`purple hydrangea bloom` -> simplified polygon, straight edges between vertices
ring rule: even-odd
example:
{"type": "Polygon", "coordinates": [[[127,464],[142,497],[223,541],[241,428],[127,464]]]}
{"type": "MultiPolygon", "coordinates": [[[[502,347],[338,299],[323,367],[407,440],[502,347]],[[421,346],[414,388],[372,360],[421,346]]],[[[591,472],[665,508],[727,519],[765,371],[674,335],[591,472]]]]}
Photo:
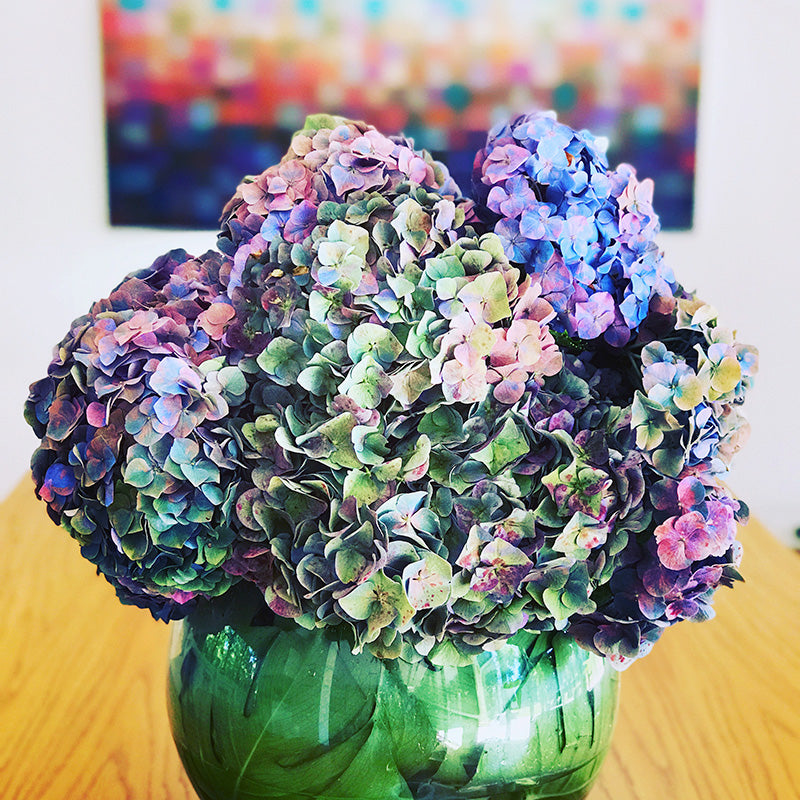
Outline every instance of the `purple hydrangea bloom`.
{"type": "Polygon", "coordinates": [[[235,399],[204,375],[202,365],[222,352],[222,345],[202,330],[205,315],[222,292],[231,266],[215,253],[196,260],[176,250],[125,280],[107,299],[94,304],[90,314],[77,320],[57,351],[47,377],[33,386],[26,414],[43,440],[33,460],[37,490],[52,514],[83,544],[84,552],[115,586],[122,599],[150,607],[157,616],[186,613],[188,601],[198,593],[211,595],[227,590],[231,578],[214,563],[229,545],[221,519],[213,532],[198,523],[216,518],[223,495],[221,471],[200,453],[206,444],[219,439],[213,428],[235,399]],[[43,395],[56,397],[47,407],[38,401],[43,395]],[[177,540],[192,543],[176,548],[177,540]]]}
{"type": "Polygon", "coordinates": [[[596,293],[604,293],[602,317],[587,325],[585,305],[556,303],[562,328],[574,335],[604,338],[613,347],[623,347],[643,322],[654,297],[671,297],[676,285],[670,269],[664,265],[653,238],[659,231],[658,219],[652,208],[652,181],[637,181],[634,169],[627,164],[610,173],[602,146],[586,131],[575,131],[557,121],[552,113],[536,113],[523,116],[490,131],[486,146],[476,157],[474,175],[476,196],[494,222],[494,229],[504,240],[508,257],[532,274],[541,275],[553,255],[557,255],[570,272],[574,292],[585,301],[596,293]],[[614,307],[610,313],[606,313],[606,298],[611,297],[614,307]],[[520,219],[519,227],[510,224],[520,219]],[[615,263],[628,266],[612,268],[615,263]]]}

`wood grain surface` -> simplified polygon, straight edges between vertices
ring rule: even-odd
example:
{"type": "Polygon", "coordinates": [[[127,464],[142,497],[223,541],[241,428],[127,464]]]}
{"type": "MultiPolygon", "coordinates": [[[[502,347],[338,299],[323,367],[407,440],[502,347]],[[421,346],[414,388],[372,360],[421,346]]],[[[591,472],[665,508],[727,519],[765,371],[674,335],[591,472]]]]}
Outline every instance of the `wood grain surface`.
{"type": "MultiPolygon", "coordinates": [[[[110,586],[80,556],[76,544],[50,522],[26,480],[0,508],[0,799],[7,800],[186,800],[196,799],[170,739],[165,700],[168,628],[141,610],[119,605],[110,586]]],[[[667,632],[653,652],[623,674],[621,705],[613,746],[589,800],[794,800],[800,799],[800,557],[781,545],[755,521],[744,530],[746,584],[717,593],[717,620],[699,625],[684,623],[667,632]]]]}

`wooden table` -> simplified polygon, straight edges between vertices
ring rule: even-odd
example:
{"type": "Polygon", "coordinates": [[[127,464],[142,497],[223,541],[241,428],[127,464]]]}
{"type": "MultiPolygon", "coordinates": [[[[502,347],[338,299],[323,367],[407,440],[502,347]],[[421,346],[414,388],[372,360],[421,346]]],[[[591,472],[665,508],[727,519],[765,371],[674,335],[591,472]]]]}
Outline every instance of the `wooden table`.
{"type": "MultiPolygon", "coordinates": [[[[80,557],[76,544],[48,520],[27,479],[0,508],[0,742],[0,797],[4,800],[195,800],[170,738],[165,705],[167,626],[152,621],[148,613],[118,604],[109,585],[80,557]]],[[[800,795],[800,557],[781,545],[754,521],[744,530],[746,584],[717,593],[718,619],[701,625],[685,623],[667,632],[653,653],[623,674],[621,707],[614,744],[589,800],[796,800],[800,795]]]]}

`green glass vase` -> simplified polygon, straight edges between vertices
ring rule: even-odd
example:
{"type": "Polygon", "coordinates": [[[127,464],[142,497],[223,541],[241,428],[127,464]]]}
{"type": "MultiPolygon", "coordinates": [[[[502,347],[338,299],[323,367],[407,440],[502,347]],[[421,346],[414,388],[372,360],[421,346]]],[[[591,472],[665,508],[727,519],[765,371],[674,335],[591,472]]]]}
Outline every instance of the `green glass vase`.
{"type": "Polygon", "coordinates": [[[174,740],[190,780],[203,800],[388,800],[392,798],[423,800],[532,800],[544,797],[577,800],[586,796],[609,746],[617,704],[618,677],[606,661],[581,649],[563,634],[520,632],[496,651],[480,653],[467,667],[437,667],[425,662],[382,661],[366,653],[353,655],[348,642],[334,630],[306,630],[289,621],[227,610],[209,604],[174,626],[169,667],[169,707],[174,740]]]}

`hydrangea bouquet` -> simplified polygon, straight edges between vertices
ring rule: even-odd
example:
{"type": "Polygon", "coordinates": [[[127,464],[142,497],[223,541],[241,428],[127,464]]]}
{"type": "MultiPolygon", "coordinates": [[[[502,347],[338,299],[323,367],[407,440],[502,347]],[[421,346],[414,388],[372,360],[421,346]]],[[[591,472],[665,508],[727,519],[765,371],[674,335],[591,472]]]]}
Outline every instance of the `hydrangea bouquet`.
{"type": "Polygon", "coordinates": [[[517,631],[561,630],[621,668],[648,651],[664,629],[679,620],[710,618],[715,589],[739,579],[736,525],[747,513],[721,481],[748,431],[739,409],[756,370],[757,354],[717,324],[717,312],[678,284],[655,241],[660,225],[652,207],[653,184],[625,164],[609,170],[602,141],[558,122],[552,113],[533,113],[494,128],[475,160],[473,199],[464,198],[443,165],[402,137],[387,137],[368,125],[325,115],[310,117],[279,164],[243,181],[223,211],[217,250],[196,258],[176,249],[128,278],[75,323],[55,351],[47,376],[33,385],[24,413],[42,442],[31,460],[37,493],[125,602],[143,606],[163,620],[185,616],[201,598],[217,598],[242,581],[257,585],[271,611],[307,628],[339,626],[354,648],[381,657],[460,665],[482,649],[496,648],[517,631]]]}

